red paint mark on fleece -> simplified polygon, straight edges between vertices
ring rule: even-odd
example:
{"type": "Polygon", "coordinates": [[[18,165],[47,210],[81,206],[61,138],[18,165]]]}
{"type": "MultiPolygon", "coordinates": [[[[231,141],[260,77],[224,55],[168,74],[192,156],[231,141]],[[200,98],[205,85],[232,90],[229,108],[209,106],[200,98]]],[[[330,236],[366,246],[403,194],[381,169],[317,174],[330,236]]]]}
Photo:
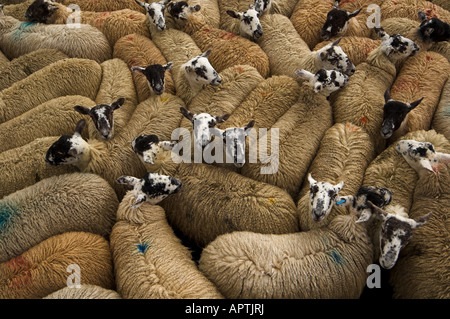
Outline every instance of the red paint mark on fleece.
{"type": "Polygon", "coordinates": [[[346,129],[350,131],[358,131],[359,129],[358,127],[349,123],[346,124],[346,129]]]}
{"type": "Polygon", "coordinates": [[[22,255],[20,255],[7,262],[7,266],[14,276],[9,284],[9,287],[15,289],[20,289],[24,286],[29,285],[31,281],[31,266],[28,261],[24,259],[22,255]]]}
{"type": "Polygon", "coordinates": [[[362,116],[360,119],[360,123],[363,125],[367,124],[368,120],[369,119],[365,116],[362,116]]]}
{"type": "Polygon", "coordinates": [[[135,16],[132,14],[129,16],[130,19],[134,19],[135,16]]]}
{"type": "Polygon", "coordinates": [[[126,39],[131,41],[135,38],[134,37],[130,36],[127,36],[126,39]]]}
{"type": "Polygon", "coordinates": [[[228,40],[233,39],[236,35],[236,34],[228,32],[221,32],[219,35],[221,39],[228,40]]]}
{"type": "Polygon", "coordinates": [[[433,59],[431,57],[427,55],[426,58],[427,61],[431,61],[433,59]]]}

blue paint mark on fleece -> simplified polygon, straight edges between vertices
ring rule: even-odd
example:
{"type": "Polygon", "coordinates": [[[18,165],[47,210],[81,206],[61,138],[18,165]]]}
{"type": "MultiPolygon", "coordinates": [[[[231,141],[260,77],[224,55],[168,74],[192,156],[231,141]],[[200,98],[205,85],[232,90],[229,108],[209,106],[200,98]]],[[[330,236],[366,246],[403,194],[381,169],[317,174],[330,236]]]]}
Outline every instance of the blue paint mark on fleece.
{"type": "Polygon", "coordinates": [[[137,245],[138,251],[142,253],[145,253],[149,246],[148,244],[141,244],[141,243],[137,245]]]}
{"type": "Polygon", "coordinates": [[[26,22],[21,22],[19,26],[15,31],[11,32],[10,37],[11,40],[19,40],[21,37],[23,32],[27,30],[30,27],[36,25],[36,23],[26,22]]]}
{"type": "Polygon", "coordinates": [[[8,225],[9,221],[10,221],[12,216],[17,213],[17,208],[10,205],[2,201],[1,203],[0,201],[0,233],[1,233],[5,230],[8,225]]]}
{"type": "Polygon", "coordinates": [[[331,250],[331,251],[327,253],[332,257],[333,261],[337,264],[342,264],[344,261],[340,255],[340,254],[333,250],[331,250]]]}

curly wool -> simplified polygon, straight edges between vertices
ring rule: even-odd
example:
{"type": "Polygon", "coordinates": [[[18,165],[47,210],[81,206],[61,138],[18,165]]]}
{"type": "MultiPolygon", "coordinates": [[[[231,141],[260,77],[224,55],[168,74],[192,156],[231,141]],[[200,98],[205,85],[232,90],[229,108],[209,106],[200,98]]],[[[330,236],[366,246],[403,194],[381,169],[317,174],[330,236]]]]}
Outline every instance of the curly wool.
{"type": "Polygon", "coordinates": [[[66,287],[56,291],[43,298],[44,299],[123,299],[115,290],[107,289],[94,285],[81,284],[81,287],[74,289],[70,287],[66,287]]]}
{"type": "Polygon", "coordinates": [[[442,91],[441,98],[435,113],[433,117],[433,122],[432,120],[431,128],[437,132],[444,135],[450,141],[450,82],[448,79],[442,91]]]}
{"type": "MultiPolygon", "coordinates": [[[[39,299],[67,286],[67,281],[71,279],[68,270],[69,265],[78,265],[81,272],[81,279],[83,284],[95,285],[111,290],[114,286],[114,277],[111,253],[108,241],[99,235],[85,232],[69,232],[54,236],[41,242],[22,254],[14,258],[0,264],[0,299],[39,299]]],[[[72,272],[74,268],[69,268],[72,272]]]]}
{"type": "Polygon", "coordinates": [[[424,11],[429,18],[436,17],[445,22],[450,23],[450,12],[437,5],[433,4],[432,2],[421,0],[385,0],[380,6],[383,19],[392,18],[408,18],[412,20],[420,21],[418,15],[418,11],[424,11]]]}
{"type": "MultiPolygon", "coordinates": [[[[168,62],[161,52],[151,40],[139,34],[130,34],[119,39],[114,46],[113,58],[119,58],[126,62],[129,68],[135,66],[146,67],[153,64],[159,64],[164,65],[168,62]]],[[[132,74],[138,98],[138,103],[142,102],[152,95],[153,93],[149,87],[148,81],[144,74],[133,72],[132,74]]],[[[175,94],[175,87],[173,77],[171,71],[165,71],[165,87],[164,91],[171,94],[175,94]]]]}
{"type": "Polygon", "coordinates": [[[66,54],[54,49],[40,49],[27,54],[26,54],[14,59],[10,63],[9,59],[4,65],[0,55],[0,91],[11,86],[12,84],[25,78],[35,72],[57,61],[68,58],[66,54]]]}
{"type": "MultiPolygon", "coordinates": [[[[146,10],[135,2],[134,0],[104,0],[100,1],[84,0],[56,0],[54,1],[67,6],[71,4],[75,4],[79,6],[82,11],[108,12],[120,10],[124,9],[128,9],[146,14],[146,10]]],[[[154,3],[154,0],[150,1],[154,3]]]]}
{"type": "Polygon", "coordinates": [[[259,299],[279,299],[283,298],[322,299],[359,298],[365,286],[367,274],[366,269],[372,260],[372,244],[363,226],[355,224],[354,216],[338,216],[326,227],[304,232],[280,235],[245,232],[236,232],[220,236],[203,250],[199,263],[200,270],[217,286],[219,290],[226,298],[259,299]]]}
{"type": "Polygon", "coordinates": [[[167,222],[164,210],[159,206],[146,203],[135,209],[129,207],[135,200],[133,192],[128,192],[123,199],[117,211],[117,221],[113,228],[110,239],[114,265],[117,290],[125,299],[212,299],[223,298],[214,285],[200,272],[192,259],[191,252],[181,242],[167,222]]]}
{"type": "MultiPolygon", "coordinates": [[[[343,181],[344,185],[338,196],[355,195],[361,186],[365,171],[375,156],[375,152],[373,143],[367,133],[362,129],[352,124],[337,123],[327,130],[321,142],[316,156],[309,167],[308,173],[312,173],[314,180],[328,182],[335,185],[343,181]]],[[[328,226],[331,220],[337,216],[350,214],[346,208],[339,208],[335,206],[331,211],[330,215],[320,222],[316,222],[312,219],[310,207],[309,181],[305,179],[300,191],[300,199],[297,204],[299,215],[300,228],[304,231],[328,226]]]]}
{"type": "MultiPolygon", "coordinates": [[[[314,93],[308,84],[304,83],[301,87],[300,91],[300,95],[296,103],[291,106],[270,128],[279,130],[278,147],[279,151],[271,156],[271,160],[280,163],[274,172],[267,174],[261,174],[261,168],[265,167],[269,168],[267,164],[263,164],[260,160],[256,163],[246,163],[241,170],[242,175],[256,180],[280,187],[288,192],[296,202],[299,188],[300,187],[307,170],[317,151],[321,140],[327,129],[332,126],[332,111],[328,102],[324,96],[314,93]],[[314,134],[310,133],[314,130],[314,134]]],[[[268,145],[266,154],[271,155],[271,131],[267,131],[267,137],[268,145]]]]}
{"type": "Polygon", "coordinates": [[[66,232],[75,231],[82,231],[97,234],[103,236],[108,236],[115,221],[117,208],[119,204],[115,193],[105,180],[98,176],[93,174],[72,173],[47,178],[33,185],[18,191],[3,198],[0,202],[0,210],[2,218],[2,223],[0,229],[0,262],[4,262],[17,256],[50,237],[66,232]]]}
{"type": "Polygon", "coordinates": [[[99,88],[102,75],[102,71],[100,65],[95,61],[83,59],[68,59],[58,61],[47,66],[37,71],[20,81],[15,83],[10,87],[0,92],[0,123],[3,123],[16,117],[49,100],[59,97],[69,95],[82,95],[94,100],[99,88]]]}
{"type": "Polygon", "coordinates": [[[3,9],[4,14],[8,16],[11,16],[20,21],[26,21],[25,16],[25,14],[28,8],[35,0],[30,0],[22,1],[24,0],[10,1],[6,0],[1,3],[5,5],[3,9]],[[7,3],[10,2],[12,3],[7,3]]]}

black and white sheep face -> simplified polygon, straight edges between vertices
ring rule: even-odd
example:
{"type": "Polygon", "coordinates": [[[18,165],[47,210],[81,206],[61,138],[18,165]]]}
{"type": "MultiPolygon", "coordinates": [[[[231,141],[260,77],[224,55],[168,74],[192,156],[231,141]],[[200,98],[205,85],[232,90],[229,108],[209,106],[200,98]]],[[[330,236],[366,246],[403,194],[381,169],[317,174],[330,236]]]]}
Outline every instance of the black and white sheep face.
{"type": "Polygon", "coordinates": [[[232,17],[240,20],[240,34],[248,38],[255,40],[259,39],[263,34],[263,30],[259,19],[260,13],[256,11],[253,5],[250,5],[250,9],[244,12],[239,12],[231,10],[227,10],[226,13],[232,17]]]}
{"type": "Polygon", "coordinates": [[[159,141],[158,136],[154,135],[148,135],[144,134],[138,136],[133,139],[132,143],[132,148],[137,155],[138,155],[142,162],[153,165],[157,157],[160,147],[164,150],[171,150],[175,145],[175,143],[167,141],[159,141]]]}
{"type": "Polygon", "coordinates": [[[155,25],[158,30],[162,31],[166,29],[165,18],[164,14],[165,12],[165,6],[171,1],[169,0],[163,0],[158,2],[148,3],[143,2],[138,0],[135,0],[135,2],[146,9],[149,18],[151,22],[155,25]]]}
{"type": "Polygon", "coordinates": [[[89,151],[89,146],[87,142],[81,137],[82,132],[86,123],[85,119],[81,119],[77,124],[74,135],[65,135],[61,136],[58,140],[51,145],[46,154],[45,159],[46,162],[51,165],[54,166],[65,164],[69,164],[76,165],[80,162],[81,156],[89,151]]]}
{"type": "Polygon", "coordinates": [[[207,113],[193,114],[183,107],[181,107],[180,110],[183,115],[193,123],[194,135],[194,143],[201,147],[205,146],[211,142],[212,136],[212,132],[211,128],[215,127],[216,124],[221,123],[225,121],[229,118],[229,113],[222,116],[213,116],[207,113]]]}
{"type": "Polygon", "coordinates": [[[420,50],[419,46],[409,39],[399,34],[395,34],[389,35],[385,32],[383,28],[374,28],[377,34],[382,40],[381,48],[384,53],[388,56],[399,58],[399,59],[409,57],[415,55],[420,50]]]}
{"type": "Polygon", "coordinates": [[[209,61],[208,58],[212,50],[209,50],[190,60],[181,67],[184,68],[187,78],[193,83],[200,85],[206,85],[217,86],[221,84],[221,77],[212,66],[209,61]]]}
{"type": "Polygon", "coordinates": [[[331,93],[340,89],[346,86],[350,77],[338,71],[321,69],[314,74],[308,71],[302,69],[295,71],[295,74],[301,78],[309,82],[309,84],[313,89],[315,93],[322,91],[326,91],[327,93],[331,93]]]}
{"type": "Polygon", "coordinates": [[[421,21],[418,32],[424,42],[435,42],[433,43],[444,41],[450,41],[450,24],[446,23],[435,17],[428,19],[426,15],[423,11],[419,11],[419,17],[421,21]]]}
{"type": "Polygon", "coordinates": [[[268,12],[270,11],[272,3],[272,0],[255,0],[254,7],[254,8],[259,14],[260,17],[263,13],[268,12]]]}
{"type": "Polygon", "coordinates": [[[388,89],[385,93],[385,104],[383,108],[383,120],[381,128],[381,136],[385,139],[390,138],[395,131],[400,128],[405,120],[408,113],[420,104],[423,98],[419,100],[409,103],[405,103],[391,99],[388,89]]]}
{"type": "Polygon", "coordinates": [[[46,23],[49,18],[58,10],[58,6],[55,5],[53,1],[47,0],[35,0],[27,9],[25,15],[26,20],[30,22],[37,23],[46,23]]]}
{"type": "Polygon", "coordinates": [[[419,172],[423,169],[425,169],[435,173],[438,171],[439,163],[450,163],[450,154],[440,153],[442,152],[436,152],[434,147],[432,143],[426,142],[421,142],[413,140],[402,140],[397,143],[396,149],[404,158],[410,166],[418,172],[419,172]]]}
{"type": "Polygon", "coordinates": [[[74,108],[77,112],[90,116],[96,128],[102,137],[106,139],[110,139],[113,135],[114,131],[114,119],[113,115],[114,111],[121,107],[126,99],[120,98],[108,106],[108,104],[100,104],[90,108],[85,107],[77,104],[74,108]]]}
{"type": "Polygon", "coordinates": [[[314,180],[311,174],[308,174],[308,180],[310,184],[310,203],[311,214],[314,221],[318,222],[322,221],[325,217],[329,215],[334,205],[335,201],[337,195],[344,186],[344,182],[340,182],[337,186],[327,182],[318,182],[314,180]]]}
{"type": "Polygon", "coordinates": [[[133,187],[133,192],[137,200],[131,205],[131,208],[136,208],[146,202],[152,205],[155,205],[170,195],[179,192],[182,185],[181,181],[173,177],[154,173],[148,173],[141,179],[130,176],[122,176],[117,179],[117,183],[133,187]]]}
{"type": "Polygon", "coordinates": [[[338,9],[339,1],[336,1],[332,10],[328,12],[326,20],[321,30],[321,36],[324,40],[328,40],[335,36],[339,35],[343,35],[347,30],[349,25],[349,20],[357,15],[361,10],[361,8],[353,12],[347,12],[346,10],[342,10],[338,9]]]}
{"type": "Polygon", "coordinates": [[[348,56],[338,44],[341,39],[339,39],[322,48],[317,52],[323,69],[336,70],[349,76],[353,75],[355,71],[355,66],[350,60],[348,56]]]}
{"type": "Polygon", "coordinates": [[[148,82],[150,90],[154,92],[156,95],[160,95],[164,92],[165,84],[165,72],[169,70],[173,67],[173,62],[169,62],[165,65],[157,64],[150,65],[144,68],[138,66],[134,66],[130,68],[133,72],[136,72],[144,75],[148,82]]]}
{"type": "Polygon", "coordinates": [[[200,11],[201,7],[200,5],[191,6],[185,1],[175,1],[177,2],[172,2],[168,4],[167,8],[169,13],[176,21],[180,22],[184,22],[188,19],[189,15],[194,13],[200,11]]]}

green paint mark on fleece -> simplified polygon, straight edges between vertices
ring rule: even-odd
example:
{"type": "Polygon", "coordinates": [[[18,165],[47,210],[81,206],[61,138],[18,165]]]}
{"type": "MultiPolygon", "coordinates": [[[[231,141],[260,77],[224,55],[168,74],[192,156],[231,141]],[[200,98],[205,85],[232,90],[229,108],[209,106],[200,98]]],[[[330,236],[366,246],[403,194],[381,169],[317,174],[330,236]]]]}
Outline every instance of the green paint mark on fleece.
{"type": "Polygon", "coordinates": [[[337,264],[342,264],[344,261],[340,255],[340,254],[333,250],[330,251],[326,253],[328,254],[328,255],[332,257],[333,261],[337,264]]]}
{"type": "Polygon", "coordinates": [[[15,31],[11,32],[10,37],[11,40],[18,40],[22,37],[22,33],[27,30],[30,26],[33,26],[37,23],[25,22],[21,22],[20,25],[15,31]]]}
{"type": "Polygon", "coordinates": [[[17,214],[18,208],[14,206],[9,204],[4,201],[0,201],[0,233],[1,233],[6,230],[7,226],[13,215],[17,214]]]}

